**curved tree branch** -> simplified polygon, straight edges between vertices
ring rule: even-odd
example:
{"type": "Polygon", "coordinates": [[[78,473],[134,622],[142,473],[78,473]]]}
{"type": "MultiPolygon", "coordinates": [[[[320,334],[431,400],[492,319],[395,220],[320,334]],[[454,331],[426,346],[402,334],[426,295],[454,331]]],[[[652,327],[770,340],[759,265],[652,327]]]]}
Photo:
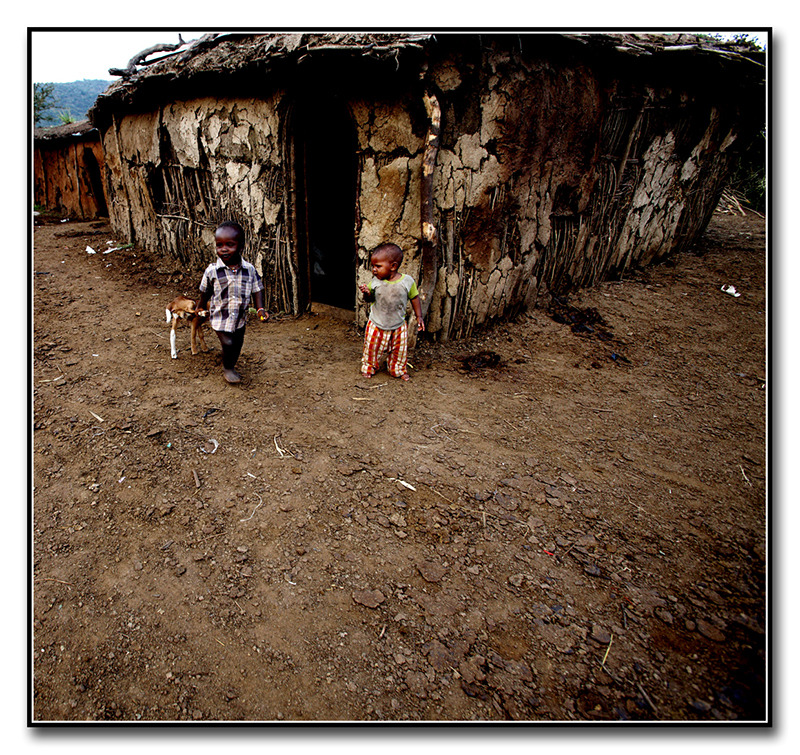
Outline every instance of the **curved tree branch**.
{"type": "Polygon", "coordinates": [[[148,65],[146,60],[149,56],[159,52],[173,52],[183,46],[185,42],[179,33],[179,42],[176,44],[158,44],[145,49],[130,59],[126,68],[122,69],[116,68],[109,69],[109,75],[120,76],[127,78],[136,73],[137,66],[142,65],[148,65]]]}

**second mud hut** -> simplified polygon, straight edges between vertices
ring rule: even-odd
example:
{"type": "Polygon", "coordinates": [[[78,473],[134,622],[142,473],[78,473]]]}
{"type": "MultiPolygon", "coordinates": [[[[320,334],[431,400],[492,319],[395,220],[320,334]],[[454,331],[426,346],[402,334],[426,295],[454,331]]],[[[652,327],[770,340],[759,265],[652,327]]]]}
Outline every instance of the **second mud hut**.
{"type": "Polygon", "coordinates": [[[104,159],[99,133],[87,120],[50,127],[35,128],[33,143],[33,184],[35,205],[47,210],[82,219],[92,219],[108,216],[103,177],[104,159]]]}

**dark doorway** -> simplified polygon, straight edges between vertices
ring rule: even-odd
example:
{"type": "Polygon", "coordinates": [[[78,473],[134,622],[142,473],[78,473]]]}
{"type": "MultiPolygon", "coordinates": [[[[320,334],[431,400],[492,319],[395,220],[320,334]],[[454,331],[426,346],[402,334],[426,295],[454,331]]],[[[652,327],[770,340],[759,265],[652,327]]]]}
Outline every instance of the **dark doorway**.
{"type": "Polygon", "coordinates": [[[102,179],[101,170],[95,155],[91,148],[84,147],[83,157],[93,194],[97,205],[97,211],[99,216],[104,217],[108,217],[108,211],[102,179]]]}
{"type": "Polygon", "coordinates": [[[355,309],[356,267],[355,226],[356,181],[357,168],[355,128],[345,102],[333,94],[316,90],[313,94],[307,93],[297,101],[294,116],[296,142],[295,147],[297,183],[298,238],[301,253],[306,255],[308,290],[310,301],[348,309],[355,309]]]}

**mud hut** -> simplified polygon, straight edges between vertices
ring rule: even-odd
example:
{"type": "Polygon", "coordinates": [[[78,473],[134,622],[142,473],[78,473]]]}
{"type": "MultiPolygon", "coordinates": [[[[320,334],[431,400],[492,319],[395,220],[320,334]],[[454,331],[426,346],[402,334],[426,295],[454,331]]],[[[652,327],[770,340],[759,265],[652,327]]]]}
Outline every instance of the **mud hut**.
{"type": "Polygon", "coordinates": [[[33,136],[34,203],[42,208],[80,219],[91,219],[108,216],[108,212],[103,181],[104,165],[103,151],[99,132],[88,120],[53,127],[35,128],[33,136]]]}
{"type": "Polygon", "coordinates": [[[223,218],[237,219],[250,233],[249,257],[264,271],[271,309],[300,313],[316,302],[352,310],[360,325],[366,316],[355,295],[357,284],[368,278],[368,251],[382,241],[396,242],[407,252],[403,268],[420,281],[429,330],[442,339],[464,337],[482,323],[517,312],[545,294],[588,285],[692,246],[709,221],[733,160],[763,122],[765,107],[765,55],[753,47],[686,35],[520,33],[374,34],[236,34],[209,35],[154,62],[141,61],[99,97],[89,117],[103,137],[113,226],[132,240],[160,250],[187,266],[200,266],[212,259],[213,226],[223,218]]]}

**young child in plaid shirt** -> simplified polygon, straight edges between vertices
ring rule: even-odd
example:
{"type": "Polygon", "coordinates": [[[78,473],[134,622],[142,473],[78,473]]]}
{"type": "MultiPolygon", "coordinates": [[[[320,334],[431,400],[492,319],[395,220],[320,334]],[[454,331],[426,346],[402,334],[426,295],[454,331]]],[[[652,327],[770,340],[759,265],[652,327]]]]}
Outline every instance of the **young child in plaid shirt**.
{"type": "Polygon", "coordinates": [[[252,264],[242,259],[241,254],[245,240],[244,230],[237,222],[224,222],[215,231],[215,243],[218,260],[207,267],[199,287],[201,294],[197,309],[209,309],[211,326],[220,340],[222,352],[223,376],[229,384],[241,383],[241,377],[234,369],[242,348],[251,296],[261,321],[266,322],[268,315],[264,308],[264,288],[260,277],[252,264]]]}
{"type": "Polygon", "coordinates": [[[410,377],[407,371],[407,357],[408,343],[407,326],[405,318],[407,305],[409,299],[416,315],[419,331],[425,331],[416,283],[410,276],[398,272],[404,256],[402,251],[396,244],[382,244],[371,253],[371,269],[373,277],[369,284],[359,286],[365,301],[372,302],[366,328],[361,370],[363,377],[371,378],[379,369],[382,359],[386,359],[387,369],[392,376],[408,381],[410,377]]]}

